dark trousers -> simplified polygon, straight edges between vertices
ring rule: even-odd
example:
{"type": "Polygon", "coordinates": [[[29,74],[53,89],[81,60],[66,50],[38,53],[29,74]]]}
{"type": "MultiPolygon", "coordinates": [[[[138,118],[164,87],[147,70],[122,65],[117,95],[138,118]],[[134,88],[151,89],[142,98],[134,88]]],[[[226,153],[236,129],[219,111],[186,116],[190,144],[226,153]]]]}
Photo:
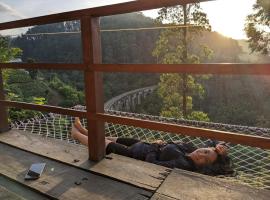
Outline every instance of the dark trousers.
{"type": "Polygon", "coordinates": [[[135,144],[140,142],[140,140],[132,138],[118,138],[116,141],[116,143],[112,142],[107,146],[106,150],[106,154],[114,153],[117,154],[129,157],[132,157],[132,146],[135,144]]]}

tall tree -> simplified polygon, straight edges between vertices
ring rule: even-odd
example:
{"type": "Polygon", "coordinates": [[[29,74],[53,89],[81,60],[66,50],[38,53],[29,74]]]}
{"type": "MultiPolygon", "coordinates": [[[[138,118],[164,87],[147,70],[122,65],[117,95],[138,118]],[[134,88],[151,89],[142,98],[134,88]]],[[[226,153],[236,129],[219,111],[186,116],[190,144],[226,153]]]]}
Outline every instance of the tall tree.
{"type": "Polygon", "coordinates": [[[269,54],[270,50],[270,43],[269,45],[270,37],[270,1],[268,0],[257,0],[255,4],[253,6],[254,13],[247,16],[246,20],[245,29],[246,34],[248,38],[249,46],[253,53],[254,52],[260,52],[263,54],[269,54]]]}
{"type": "MultiPolygon", "coordinates": [[[[205,45],[194,42],[196,37],[199,37],[203,31],[210,31],[211,29],[207,16],[200,7],[200,4],[187,4],[184,5],[166,8],[162,8],[159,12],[158,20],[160,23],[165,22],[173,26],[179,26],[179,28],[168,29],[162,32],[156,44],[153,54],[157,59],[158,63],[168,64],[191,63],[199,63],[203,59],[207,59],[211,55],[212,51],[205,45]]],[[[197,82],[198,77],[194,77],[187,74],[164,74],[160,76],[159,93],[163,100],[164,105],[161,114],[168,117],[182,117],[187,118],[190,116],[199,116],[194,113],[192,115],[192,94],[197,93],[202,97],[204,90],[201,84],[197,82]]]]}

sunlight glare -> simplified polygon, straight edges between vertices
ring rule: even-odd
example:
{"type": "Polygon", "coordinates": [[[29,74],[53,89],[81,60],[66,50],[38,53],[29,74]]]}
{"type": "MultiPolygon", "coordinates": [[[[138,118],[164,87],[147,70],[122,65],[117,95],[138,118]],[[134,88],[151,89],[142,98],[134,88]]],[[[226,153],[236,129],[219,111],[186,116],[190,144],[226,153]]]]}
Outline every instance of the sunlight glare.
{"type": "Polygon", "coordinates": [[[222,35],[236,39],[241,39],[246,38],[245,32],[243,31],[245,23],[245,20],[247,15],[252,13],[252,5],[257,1],[253,0],[215,0],[217,1],[213,1],[202,3],[201,5],[203,9],[207,14],[214,31],[216,31],[222,34],[222,35]]]}

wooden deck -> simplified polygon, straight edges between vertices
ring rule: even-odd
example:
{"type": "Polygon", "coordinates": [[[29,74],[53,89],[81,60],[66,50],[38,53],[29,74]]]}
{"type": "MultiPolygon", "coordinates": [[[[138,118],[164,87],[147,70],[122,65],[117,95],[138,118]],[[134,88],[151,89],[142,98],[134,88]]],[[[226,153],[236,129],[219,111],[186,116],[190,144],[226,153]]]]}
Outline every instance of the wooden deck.
{"type": "Polygon", "coordinates": [[[171,170],[167,168],[117,155],[113,154],[109,155],[104,159],[98,163],[88,161],[88,150],[84,147],[57,140],[50,139],[24,132],[12,130],[6,133],[0,134],[0,199],[32,199],[96,199],[151,199],[155,200],[160,199],[188,199],[269,199],[270,191],[266,190],[259,190],[242,185],[234,184],[211,177],[185,171],[181,170],[171,170]],[[33,181],[25,181],[24,176],[31,164],[39,162],[45,162],[46,166],[45,170],[40,179],[33,181]]]}

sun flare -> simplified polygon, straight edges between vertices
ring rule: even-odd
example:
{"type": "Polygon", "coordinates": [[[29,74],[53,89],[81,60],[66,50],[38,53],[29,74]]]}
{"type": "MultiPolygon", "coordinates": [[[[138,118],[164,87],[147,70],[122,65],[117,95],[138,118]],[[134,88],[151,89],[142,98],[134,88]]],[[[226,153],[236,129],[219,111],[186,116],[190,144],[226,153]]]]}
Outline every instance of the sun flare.
{"type": "Polygon", "coordinates": [[[202,3],[201,5],[203,9],[207,14],[214,31],[216,31],[220,33],[225,36],[234,38],[235,39],[241,39],[246,38],[245,32],[243,31],[245,23],[245,20],[247,15],[252,13],[252,6],[255,2],[255,0],[215,0],[217,1],[213,1],[202,3]]]}

